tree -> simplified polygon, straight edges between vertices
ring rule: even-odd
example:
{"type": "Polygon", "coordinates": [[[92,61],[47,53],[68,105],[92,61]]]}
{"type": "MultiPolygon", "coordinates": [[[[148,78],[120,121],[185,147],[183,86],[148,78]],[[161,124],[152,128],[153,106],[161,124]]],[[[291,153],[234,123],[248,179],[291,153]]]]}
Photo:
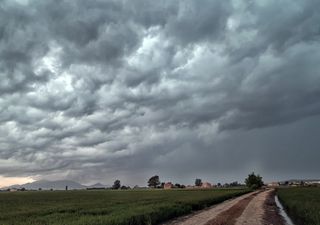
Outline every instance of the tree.
{"type": "Polygon", "coordinates": [[[263,186],[263,183],[262,178],[259,174],[255,175],[253,171],[252,173],[248,175],[249,176],[245,179],[245,183],[247,186],[248,187],[252,189],[257,189],[263,186]]]}
{"type": "Polygon", "coordinates": [[[233,187],[239,186],[239,183],[236,181],[232,182],[231,181],[230,186],[233,187]]]}
{"type": "Polygon", "coordinates": [[[158,175],[154,175],[156,176],[152,176],[148,181],[148,186],[154,188],[155,188],[160,185],[160,180],[158,175]]]}
{"type": "Polygon", "coordinates": [[[121,187],[121,183],[120,180],[115,180],[113,185],[112,188],[113,189],[118,189],[121,187]]]}
{"type": "Polygon", "coordinates": [[[197,186],[198,187],[202,185],[202,180],[198,178],[196,178],[195,182],[195,186],[197,186]]]}

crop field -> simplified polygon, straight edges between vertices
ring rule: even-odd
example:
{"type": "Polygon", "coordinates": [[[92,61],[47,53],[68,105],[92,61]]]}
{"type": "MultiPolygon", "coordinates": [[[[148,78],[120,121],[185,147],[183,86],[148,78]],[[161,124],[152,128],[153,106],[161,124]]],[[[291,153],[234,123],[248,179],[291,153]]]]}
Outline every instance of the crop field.
{"type": "Polygon", "coordinates": [[[280,188],[276,191],[281,202],[284,206],[288,212],[289,216],[295,220],[296,224],[313,225],[320,225],[320,188],[314,187],[298,187],[296,188],[280,188]]]}
{"type": "Polygon", "coordinates": [[[113,190],[87,191],[55,191],[0,193],[0,225],[125,225],[129,224],[131,225],[156,224],[174,217],[186,214],[205,207],[248,192],[246,189],[209,189],[207,190],[135,190],[117,191],[113,190]]]}

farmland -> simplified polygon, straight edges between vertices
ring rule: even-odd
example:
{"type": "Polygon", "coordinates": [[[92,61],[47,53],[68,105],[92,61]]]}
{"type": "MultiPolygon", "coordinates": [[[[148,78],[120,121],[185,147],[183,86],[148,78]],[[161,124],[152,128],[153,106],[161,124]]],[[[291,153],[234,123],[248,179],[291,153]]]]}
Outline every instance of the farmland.
{"type": "Polygon", "coordinates": [[[207,190],[138,190],[116,191],[107,190],[99,191],[55,191],[0,193],[0,225],[89,225],[123,225],[128,224],[132,225],[155,224],[177,216],[189,213],[194,210],[198,210],[210,205],[215,204],[232,197],[238,196],[248,191],[241,189],[209,189],[207,190]]]}
{"type": "Polygon", "coordinates": [[[320,224],[320,188],[314,187],[299,187],[295,188],[281,188],[277,190],[277,193],[281,202],[284,206],[288,212],[289,216],[295,220],[297,224],[316,225],[320,224]]]}

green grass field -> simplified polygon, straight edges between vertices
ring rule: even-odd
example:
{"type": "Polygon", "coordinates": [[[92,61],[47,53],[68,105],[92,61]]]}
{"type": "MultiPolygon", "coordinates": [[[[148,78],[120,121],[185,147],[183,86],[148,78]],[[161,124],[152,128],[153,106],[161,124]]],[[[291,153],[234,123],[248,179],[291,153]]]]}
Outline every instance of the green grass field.
{"type": "Polygon", "coordinates": [[[0,225],[117,225],[128,224],[133,225],[156,224],[174,217],[189,213],[194,210],[201,209],[205,207],[242,194],[248,191],[243,189],[212,189],[210,190],[139,190],[117,191],[106,190],[98,191],[56,191],[1,193],[0,194],[0,225]]]}
{"type": "Polygon", "coordinates": [[[288,212],[289,216],[295,220],[296,224],[313,225],[320,225],[320,188],[314,187],[299,187],[297,188],[280,188],[276,191],[281,202],[284,206],[288,212]]]}

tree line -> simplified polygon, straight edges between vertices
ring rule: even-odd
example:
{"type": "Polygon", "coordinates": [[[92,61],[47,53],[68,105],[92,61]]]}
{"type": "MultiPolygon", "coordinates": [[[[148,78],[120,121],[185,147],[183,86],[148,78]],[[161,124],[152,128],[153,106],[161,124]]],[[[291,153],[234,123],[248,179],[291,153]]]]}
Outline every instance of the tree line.
{"type": "MultiPolygon", "coordinates": [[[[261,176],[258,174],[256,175],[253,171],[245,180],[245,184],[248,188],[252,189],[256,189],[261,188],[264,184],[261,176]]],[[[164,188],[165,183],[160,181],[160,179],[158,175],[153,175],[155,176],[150,177],[147,183],[149,188],[164,188]]],[[[125,190],[126,189],[130,189],[130,187],[128,186],[121,185],[121,181],[117,179],[112,186],[112,189],[118,190],[119,189],[125,190]]],[[[243,186],[236,181],[230,183],[226,183],[222,185],[221,183],[217,183],[217,187],[230,187],[243,186]]],[[[200,187],[203,184],[201,179],[200,178],[196,178],[194,183],[196,187],[200,187]]],[[[177,184],[172,184],[173,188],[186,188],[186,186],[182,184],[176,183],[177,184]]]]}

